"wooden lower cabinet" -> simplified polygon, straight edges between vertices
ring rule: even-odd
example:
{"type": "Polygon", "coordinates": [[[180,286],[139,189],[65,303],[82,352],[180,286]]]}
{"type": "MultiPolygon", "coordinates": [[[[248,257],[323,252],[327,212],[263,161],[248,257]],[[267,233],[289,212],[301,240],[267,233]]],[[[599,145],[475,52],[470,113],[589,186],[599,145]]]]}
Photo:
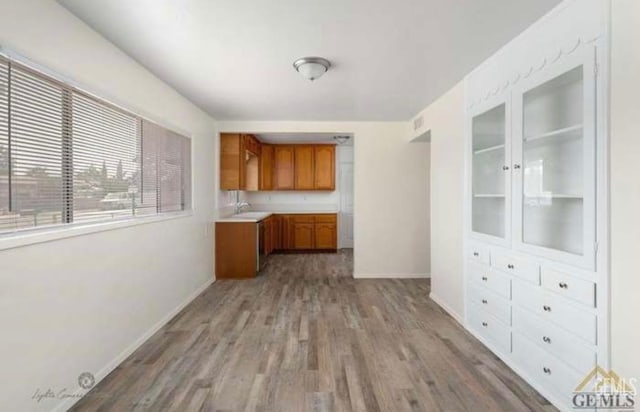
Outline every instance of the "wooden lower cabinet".
{"type": "Polygon", "coordinates": [[[293,231],[294,239],[293,245],[295,250],[307,250],[315,248],[314,243],[314,223],[295,222],[293,231]]]}
{"type": "Polygon", "coordinates": [[[251,278],[256,276],[257,270],[257,247],[256,249],[257,226],[255,222],[239,223],[241,222],[217,222],[215,225],[215,275],[217,279],[230,278],[251,278]]]}
{"type": "Polygon", "coordinates": [[[337,249],[337,225],[334,223],[315,223],[314,230],[315,235],[314,238],[314,245],[315,249],[337,249]]]}
{"type": "Polygon", "coordinates": [[[274,221],[273,216],[268,217],[270,218],[265,219],[263,223],[264,233],[264,250],[266,255],[271,254],[274,250],[273,234],[274,230],[274,221]]]}
{"type": "Polygon", "coordinates": [[[273,242],[274,250],[289,251],[296,251],[327,250],[332,251],[337,250],[337,214],[293,214],[291,215],[275,215],[273,234],[274,238],[273,242]]]}
{"type": "Polygon", "coordinates": [[[272,240],[273,251],[280,250],[282,249],[282,215],[271,215],[272,223],[272,240]]]}

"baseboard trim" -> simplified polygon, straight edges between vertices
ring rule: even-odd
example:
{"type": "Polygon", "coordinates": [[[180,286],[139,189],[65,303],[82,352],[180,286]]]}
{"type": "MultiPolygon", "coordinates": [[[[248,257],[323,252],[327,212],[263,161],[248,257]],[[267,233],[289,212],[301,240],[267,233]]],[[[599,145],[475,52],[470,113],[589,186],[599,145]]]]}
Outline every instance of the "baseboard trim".
{"type": "Polygon", "coordinates": [[[463,317],[461,316],[448,305],[439,297],[432,292],[431,292],[429,296],[431,300],[432,300],[443,309],[451,316],[461,325],[462,325],[464,328],[465,324],[463,317]]]}
{"type": "MultiPolygon", "coordinates": [[[[197,289],[175,308],[149,329],[141,336],[94,375],[97,384],[101,381],[128,357],[140,347],[145,342],[165,325],[212,284],[215,282],[215,279],[210,279],[197,289]]],[[[52,409],[52,412],[62,412],[68,410],[82,398],[81,394],[87,391],[79,387],[72,395],[52,409]]]]}
{"type": "Polygon", "coordinates": [[[358,274],[354,273],[353,276],[354,279],[423,279],[431,277],[429,273],[407,274],[358,274]]]}

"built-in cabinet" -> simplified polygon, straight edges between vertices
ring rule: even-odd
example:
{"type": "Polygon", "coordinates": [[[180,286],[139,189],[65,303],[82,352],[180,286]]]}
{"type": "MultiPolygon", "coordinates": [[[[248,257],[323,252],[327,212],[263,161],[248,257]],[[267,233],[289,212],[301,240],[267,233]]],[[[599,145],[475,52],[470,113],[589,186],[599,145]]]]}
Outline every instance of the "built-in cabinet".
{"type": "Polygon", "coordinates": [[[253,191],[288,190],[311,191],[335,191],[335,146],[328,144],[298,144],[286,145],[261,143],[254,135],[222,133],[220,137],[220,190],[242,190],[253,191]]]}
{"type": "Polygon", "coordinates": [[[294,214],[292,215],[282,215],[282,224],[281,228],[282,238],[281,242],[282,246],[282,250],[337,250],[337,214],[294,214]]]}
{"type": "Polygon", "coordinates": [[[295,184],[294,186],[296,190],[313,190],[315,187],[314,164],[314,147],[309,145],[299,145],[294,148],[295,157],[294,158],[294,168],[295,184]]]}
{"type": "Polygon", "coordinates": [[[274,146],[267,144],[262,144],[261,150],[260,163],[260,181],[259,190],[273,190],[274,186],[274,146]]]}
{"type": "Polygon", "coordinates": [[[261,147],[259,142],[253,135],[243,134],[229,134],[225,133],[220,135],[220,186],[221,190],[258,190],[259,188],[261,147]]]}
{"type": "Polygon", "coordinates": [[[531,73],[512,87],[467,110],[467,213],[465,321],[469,330],[561,409],[571,409],[573,394],[579,384],[596,366],[606,344],[604,305],[597,297],[606,280],[598,266],[596,229],[603,226],[596,212],[598,196],[606,196],[604,181],[596,176],[598,154],[597,113],[596,53],[593,46],[586,45],[540,70],[531,73]]]}
{"type": "Polygon", "coordinates": [[[335,190],[335,159],[336,157],[335,146],[331,145],[319,145],[314,147],[314,190],[335,190]]]}
{"type": "Polygon", "coordinates": [[[274,174],[273,187],[274,190],[293,190],[295,187],[294,171],[295,157],[295,151],[293,146],[283,145],[276,145],[274,148],[274,157],[273,176],[274,174]]]}

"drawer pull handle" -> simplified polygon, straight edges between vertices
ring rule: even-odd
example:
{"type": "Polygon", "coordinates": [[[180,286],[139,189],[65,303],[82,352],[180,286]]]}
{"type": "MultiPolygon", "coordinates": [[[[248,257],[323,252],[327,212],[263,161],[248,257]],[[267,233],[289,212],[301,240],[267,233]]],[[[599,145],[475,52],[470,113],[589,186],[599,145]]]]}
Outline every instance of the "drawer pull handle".
{"type": "Polygon", "coordinates": [[[486,322],[482,322],[482,326],[487,327],[488,325],[488,323],[486,322]]]}
{"type": "Polygon", "coordinates": [[[485,304],[487,304],[488,303],[486,299],[482,299],[482,303],[485,304]]]}
{"type": "Polygon", "coordinates": [[[487,281],[489,279],[485,276],[481,276],[483,277],[481,278],[483,281],[487,281]]]}
{"type": "Polygon", "coordinates": [[[547,367],[543,367],[543,372],[548,375],[551,375],[551,369],[547,367]]]}
{"type": "Polygon", "coordinates": [[[474,257],[478,257],[479,255],[479,253],[474,251],[473,254],[474,257]]]}
{"type": "Polygon", "coordinates": [[[549,344],[551,343],[551,339],[549,337],[545,336],[544,335],[543,340],[544,342],[549,344]]]}
{"type": "Polygon", "coordinates": [[[510,264],[508,264],[507,267],[509,269],[514,269],[514,265],[510,264]]]}
{"type": "Polygon", "coordinates": [[[561,282],[560,284],[559,282],[559,287],[563,289],[568,289],[568,284],[563,282],[561,282]]]}
{"type": "Polygon", "coordinates": [[[543,310],[547,312],[551,312],[551,307],[546,305],[544,305],[543,308],[543,310]]]}

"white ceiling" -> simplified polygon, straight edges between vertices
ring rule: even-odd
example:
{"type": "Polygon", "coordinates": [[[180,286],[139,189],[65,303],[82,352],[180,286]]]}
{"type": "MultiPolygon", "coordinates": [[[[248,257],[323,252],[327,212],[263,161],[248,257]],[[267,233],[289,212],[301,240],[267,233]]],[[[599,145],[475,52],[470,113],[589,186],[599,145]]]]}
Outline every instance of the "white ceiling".
{"type": "Polygon", "coordinates": [[[283,144],[304,143],[308,144],[315,143],[336,143],[334,136],[338,135],[341,136],[348,136],[351,138],[343,145],[352,145],[353,140],[351,134],[343,133],[267,133],[256,135],[262,143],[283,144]]]}
{"type": "Polygon", "coordinates": [[[558,0],[192,0],[57,0],[154,73],[219,120],[408,120],[460,80],[477,65],[557,4],[558,0]],[[334,66],[325,76],[311,84],[292,68],[293,60],[308,55],[318,55],[330,60],[334,66]]]}

